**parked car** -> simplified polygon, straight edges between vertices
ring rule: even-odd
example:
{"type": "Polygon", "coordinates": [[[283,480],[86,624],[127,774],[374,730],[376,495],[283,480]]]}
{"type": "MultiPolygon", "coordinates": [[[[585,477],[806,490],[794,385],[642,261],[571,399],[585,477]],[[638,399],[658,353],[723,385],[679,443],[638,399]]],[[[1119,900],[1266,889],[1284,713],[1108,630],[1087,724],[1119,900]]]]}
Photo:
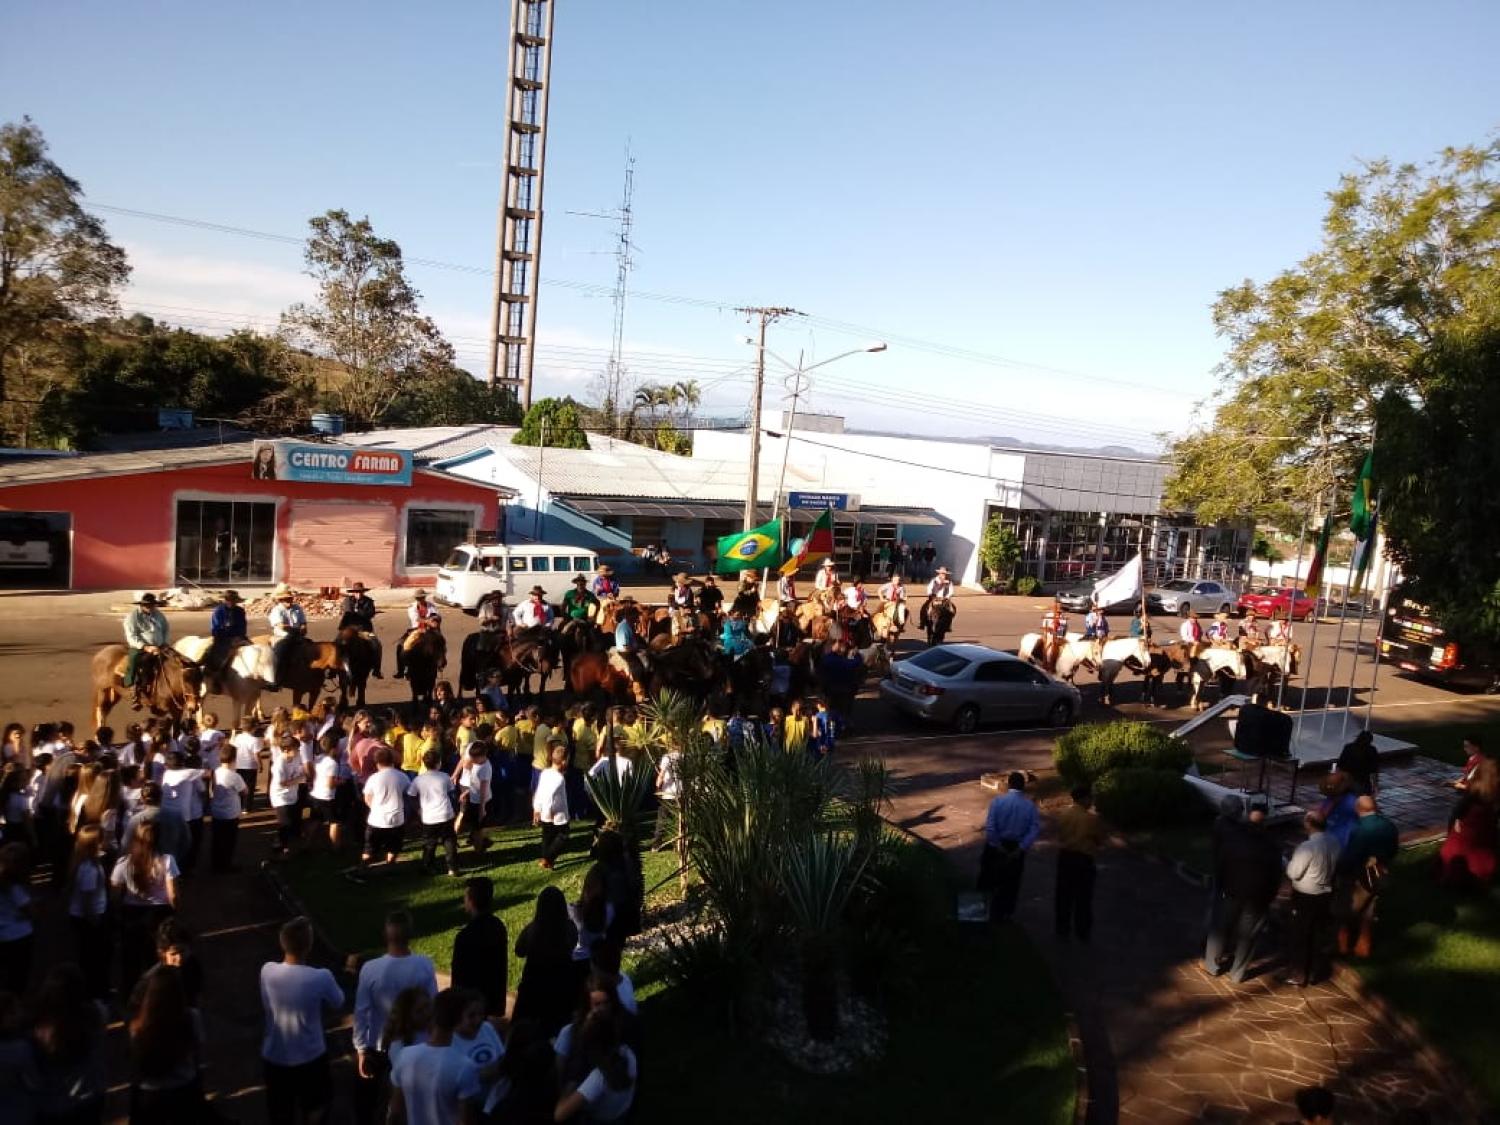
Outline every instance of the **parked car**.
{"type": "MultiPolygon", "coordinates": [[[[1090,609],[1094,590],[1096,583],[1112,576],[1105,573],[1094,573],[1088,575],[1078,582],[1070,584],[1057,592],[1056,596],[1065,608],[1073,611],[1084,612],[1090,609]]],[[[1132,597],[1123,601],[1115,602],[1103,607],[1107,614],[1132,613],[1138,604],[1138,598],[1132,597]]]]}
{"type": "Polygon", "coordinates": [[[1237,593],[1219,581],[1205,580],[1178,579],[1166,583],[1149,591],[1146,596],[1149,611],[1185,617],[1191,609],[1202,613],[1231,612],[1237,599],[1237,593]]]}
{"type": "Polygon", "coordinates": [[[1294,621],[1305,621],[1314,616],[1318,605],[1318,599],[1301,591],[1294,591],[1289,588],[1257,588],[1242,594],[1237,603],[1237,612],[1242,616],[1249,610],[1262,617],[1276,616],[1285,619],[1290,609],[1294,621]]]}
{"type": "Polygon", "coordinates": [[[53,566],[54,558],[52,535],[45,520],[29,515],[6,514],[0,517],[0,568],[20,570],[48,570],[53,566]]]}
{"type": "Polygon", "coordinates": [[[960,733],[971,733],[981,722],[1042,721],[1052,726],[1065,726],[1082,709],[1080,691],[1011,654],[975,644],[954,643],[934,646],[906,660],[896,662],[880,685],[880,697],[900,712],[917,717],[950,724],[960,733]]]}
{"type": "Polygon", "coordinates": [[[474,614],[483,596],[498,591],[509,605],[524,600],[532,586],[543,586],[548,602],[560,602],[578,573],[592,578],[597,566],[597,556],[591,549],[565,545],[532,544],[518,545],[488,544],[461,544],[455,548],[437,574],[434,596],[438,603],[474,614]]]}

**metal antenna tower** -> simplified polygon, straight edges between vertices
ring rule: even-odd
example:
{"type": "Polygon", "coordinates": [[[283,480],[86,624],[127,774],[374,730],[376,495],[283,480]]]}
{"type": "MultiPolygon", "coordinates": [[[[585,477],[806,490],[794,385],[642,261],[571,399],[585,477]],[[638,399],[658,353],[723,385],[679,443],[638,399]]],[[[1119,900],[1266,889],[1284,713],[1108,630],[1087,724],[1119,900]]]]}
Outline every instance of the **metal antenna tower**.
{"type": "Polygon", "coordinates": [[[511,0],[507,58],[506,115],[501,196],[498,211],[497,252],[488,363],[488,383],[509,388],[527,409],[531,403],[542,223],[542,203],[553,23],[554,0],[511,0]]]}
{"type": "Polygon", "coordinates": [[[603,398],[612,413],[611,425],[617,420],[622,410],[621,397],[625,376],[623,361],[623,336],[629,274],[634,264],[632,253],[636,248],[631,239],[633,227],[633,181],[635,160],[627,143],[624,185],[621,204],[617,210],[597,212],[568,211],[572,215],[615,221],[617,227],[614,254],[617,267],[616,284],[612,295],[613,311],[612,342],[604,378],[603,398]]]}

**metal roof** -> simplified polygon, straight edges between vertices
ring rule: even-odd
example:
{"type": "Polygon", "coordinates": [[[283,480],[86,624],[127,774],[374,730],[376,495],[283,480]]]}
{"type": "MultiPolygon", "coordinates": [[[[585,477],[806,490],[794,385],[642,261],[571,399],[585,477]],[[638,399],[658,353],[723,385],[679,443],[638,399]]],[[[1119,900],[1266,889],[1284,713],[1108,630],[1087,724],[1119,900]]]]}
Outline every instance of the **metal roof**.
{"type": "Polygon", "coordinates": [[[345,434],[340,437],[343,443],[356,446],[411,450],[419,463],[446,460],[494,445],[508,444],[519,428],[490,424],[409,428],[392,428],[345,434]]]}
{"type": "MultiPolygon", "coordinates": [[[[686,501],[659,501],[636,498],[619,498],[576,497],[554,493],[555,499],[576,511],[595,518],[610,516],[642,516],[669,519],[718,519],[738,521],[743,518],[743,503],[709,503],[686,501]]],[[[896,508],[867,508],[855,511],[837,511],[834,519],[862,525],[897,524],[908,526],[943,526],[931,509],[896,508]]],[[[795,508],[781,514],[792,522],[810,524],[822,513],[795,508]]],[[[768,522],[772,517],[772,508],[765,503],[757,506],[757,519],[768,522]]]]}

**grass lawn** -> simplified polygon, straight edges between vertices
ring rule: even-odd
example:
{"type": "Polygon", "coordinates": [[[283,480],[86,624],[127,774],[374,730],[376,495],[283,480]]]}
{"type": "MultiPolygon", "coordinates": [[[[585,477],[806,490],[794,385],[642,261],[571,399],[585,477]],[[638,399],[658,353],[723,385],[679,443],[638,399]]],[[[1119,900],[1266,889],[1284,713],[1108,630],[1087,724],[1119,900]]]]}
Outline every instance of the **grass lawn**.
{"type": "Polygon", "coordinates": [[[1398,860],[1390,889],[1381,899],[1381,917],[1376,933],[1376,956],[1368,962],[1350,962],[1369,984],[1420,1026],[1424,1034],[1461,1066],[1495,1112],[1500,1110],[1500,1024],[1495,1015],[1500,992],[1500,889],[1492,888],[1487,896],[1459,896],[1434,884],[1431,868],[1438,846],[1434,844],[1404,851],[1398,860]]]}
{"type": "MultiPolygon", "coordinates": [[[[937,909],[920,942],[904,960],[906,1002],[892,1008],[889,1045],[884,1062],[848,1077],[820,1078],[799,1071],[758,1040],[733,1037],[662,981],[658,964],[638,964],[628,948],[625,959],[636,983],[646,1039],[638,1116],[639,1121],[714,1121],[725,1125],[843,1121],[912,1122],[939,1112],[947,1120],[997,1120],[1059,1125],[1073,1120],[1075,1074],[1061,1002],[1044,963],[1018,929],[963,926],[948,917],[957,883],[944,856],[913,842],[903,854],[937,909]]],[[[461,881],[420,874],[416,865],[359,886],[342,877],[347,861],[312,855],[284,865],[283,875],[332,940],[346,952],[377,952],[383,914],[398,904],[412,911],[416,924],[415,948],[447,969],[454,931],[462,924],[461,881]]],[[[514,942],[542,886],[555,881],[572,899],[588,866],[582,832],[551,874],[536,867],[541,835],[530,828],[494,833],[495,844],[476,871],[495,878],[498,907],[514,942]]],[[[646,886],[668,881],[655,898],[670,901],[677,897],[675,854],[646,855],[646,886]]],[[[521,964],[511,958],[511,987],[519,980],[521,964]]]]}
{"type": "MultiPolygon", "coordinates": [[[[399,906],[411,911],[415,925],[414,951],[430,956],[441,973],[450,968],[454,932],[468,920],[462,911],[463,879],[421,873],[418,849],[409,846],[395,872],[372,872],[362,886],[343,877],[352,861],[348,852],[338,857],[324,853],[303,855],[281,866],[280,873],[307,909],[313,913],[324,933],[344,953],[376,954],[381,951],[383,918],[388,911],[399,906]]],[[[491,831],[492,846],[481,860],[465,847],[459,853],[464,876],[487,875],[494,880],[497,912],[507,927],[511,944],[510,987],[519,982],[522,963],[513,953],[516,937],[532,917],[537,894],[547,885],[556,883],[571,902],[576,899],[590,862],[587,855],[588,825],[574,825],[569,849],[558,859],[556,869],[550,873],[535,865],[540,853],[540,830],[529,827],[491,831]]],[[[676,853],[646,853],[644,865],[647,889],[669,879],[656,897],[677,898],[676,853]]]]}
{"type": "Polygon", "coordinates": [[[1500,719],[1459,723],[1427,725],[1413,724],[1381,729],[1376,733],[1385,733],[1415,743],[1422,755],[1456,766],[1463,766],[1467,760],[1462,747],[1463,737],[1476,732],[1487,746],[1500,746],[1500,719]]]}

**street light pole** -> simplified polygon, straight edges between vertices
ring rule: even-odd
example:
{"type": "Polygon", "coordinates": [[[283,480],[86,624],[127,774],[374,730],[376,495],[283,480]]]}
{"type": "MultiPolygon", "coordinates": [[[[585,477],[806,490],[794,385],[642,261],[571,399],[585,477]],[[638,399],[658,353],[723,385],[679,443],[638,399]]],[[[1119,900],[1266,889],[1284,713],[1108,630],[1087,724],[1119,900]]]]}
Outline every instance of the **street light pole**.
{"type": "Polygon", "coordinates": [[[784,317],[804,315],[790,307],[745,307],[736,311],[759,318],[759,331],[755,380],[751,408],[751,418],[748,481],[743,520],[743,530],[748,531],[756,525],[758,482],[758,466],[762,418],[762,404],[765,371],[766,335],[769,324],[784,317]]]}

